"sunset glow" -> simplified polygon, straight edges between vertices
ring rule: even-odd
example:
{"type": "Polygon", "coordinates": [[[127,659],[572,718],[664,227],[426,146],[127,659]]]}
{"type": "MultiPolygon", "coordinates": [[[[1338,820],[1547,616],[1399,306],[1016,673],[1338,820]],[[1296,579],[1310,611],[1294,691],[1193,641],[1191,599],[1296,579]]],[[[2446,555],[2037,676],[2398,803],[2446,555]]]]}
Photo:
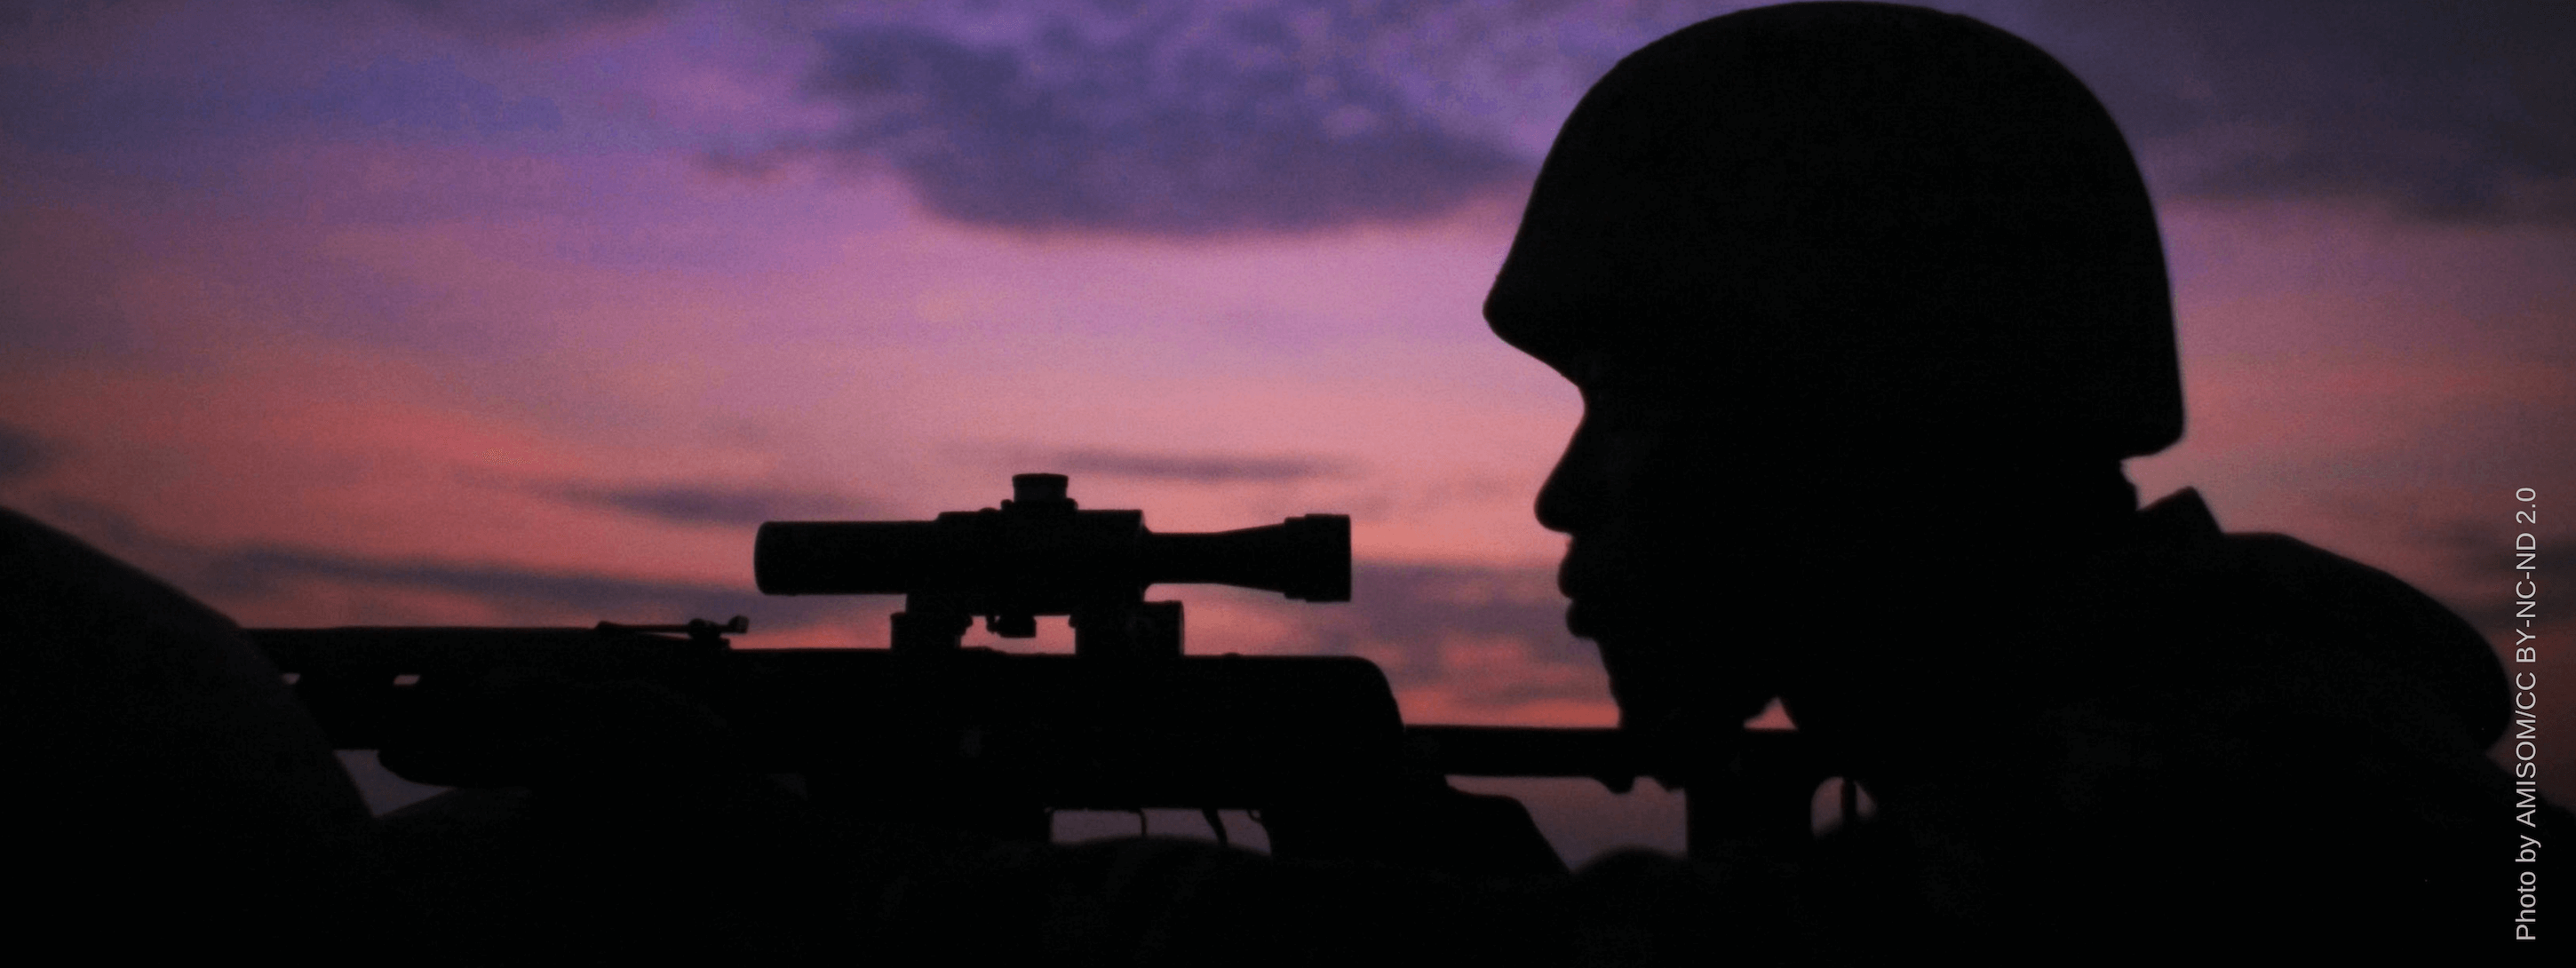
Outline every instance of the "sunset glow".
{"type": "MultiPolygon", "coordinates": [[[[1237,591],[1188,590],[1192,651],[1357,653],[1385,666],[1411,721],[1609,725],[1617,716],[1590,648],[1565,633],[1551,571],[1563,541],[1534,523],[1530,503],[1581,411],[1571,386],[1489,335],[1478,313],[1546,143],[1578,94],[1628,49],[1738,4],[1429,5],[1381,15],[1334,3],[1145,4],[1121,16],[1082,3],[821,5],[256,2],[38,3],[0,29],[0,500],[140,565],[250,626],[637,622],[752,615],[751,645],[881,645],[889,600],[763,599],[750,584],[751,529],[767,518],[907,519],[995,504],[1015,471],[1062,471],[1086,508],[1142,508],[1156,530],[1240,528],[1313,511],[1351,514],[1359,566],[1353,602],[1315,607],[1237,591]]],[[[2543,560],[2576,544],[2549,509],[2576,499],[2576,83],[2543,59],[2567,48],[2572,18],[2477,7],[2452,17],[2401,4],[2277,23],[2221,3],[2158,4],[2152,12],[2003,1],[1946,4],[2032,38],[2093,84],[2132,137],[2158,200],[2173,274],[2191,419],[2181,445],[2130,465],[2144,498],[2197,486],[2229,531],[2282,531],[2397,574],[2504,640],[2514,488],[2540,491],[2543,560]]],[[[1560,843],[1679,842],[1623,805],[1600,805],[1604,835],[1543,795],[1560,843]]],[[[2544,611],[2552,716],[2576,714],[2563,601],[2544,611]]],[[[2558,742],[2541,774],[2558,801],[2576,800],[2576,759],[2558,742]]]]}

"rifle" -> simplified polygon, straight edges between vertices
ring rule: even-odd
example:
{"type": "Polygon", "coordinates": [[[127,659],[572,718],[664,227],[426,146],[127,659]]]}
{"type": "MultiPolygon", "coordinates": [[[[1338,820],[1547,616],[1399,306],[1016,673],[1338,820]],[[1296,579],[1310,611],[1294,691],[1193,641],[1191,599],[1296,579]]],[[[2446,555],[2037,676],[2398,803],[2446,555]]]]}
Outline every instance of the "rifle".
{"type": "MultiPolygon", "coordinates": [[[[764,594],[904,594],[887,648],[765,649],[735,647],[749,620],[581,628],[379,627],[250,630],[338,749],[377,749],[385,768],[416,783],[479,787],[540,785],[561,760],[531,739],[555,734],[564,689],[640,680],[686,695],[721,716],[739,769],[798,776],[813,799],[870,814],[970,827],[1005,837],[1044,840],[1049,810],[1174,808],[1266,810],[1399,787],[1427,776],[1589,777],[1623,793],[1642,775],[1671,780],[1692,772],[1658,761],[1617,729],[1404,725],[1383,672],[1357,656],[1184,655],[1181,602],[1145,600],[1153,584],[1210,583],[1265,590],[1308,602],[1347,602],[1350,592],[1349,518],[1315,513],[1263,527],[1208,533],[1152,533],[1137,510],[1080,510],[1060,474],[1020,474],[1000,507],[900,522],[765,522],[755,538],[755,581],[764,594]],[[1012,653],[961,645],[976,617],[1001,638],[1033,637],[1038,616],[1068,616],[1076,633],[1073,655],[1012,653]]],[[[1793,732],[1749,732],[1732,764],[1698,773],[1690,810],[1695,845],[1704,822],[1806,837],[1807,795],[1820,780],[1793,732]],[[1731,789],[1775,791],[1754,799],[1708,796],[1729,776],[1731,789]]]]}

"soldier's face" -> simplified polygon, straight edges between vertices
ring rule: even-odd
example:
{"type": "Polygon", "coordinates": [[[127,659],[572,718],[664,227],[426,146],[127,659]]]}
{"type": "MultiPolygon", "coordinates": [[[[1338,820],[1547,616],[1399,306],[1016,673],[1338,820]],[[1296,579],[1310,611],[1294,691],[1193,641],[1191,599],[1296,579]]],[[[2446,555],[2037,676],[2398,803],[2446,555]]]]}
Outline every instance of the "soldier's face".
{"type": "Polygon", "coordinates": [[[1582,390],[1585,415],[1537,500],[1540,523],[1570,537],[1558,584],[1569,598],[1568,627],[1598,645],[1626,726],[1680,738],[1731,730],[1767,702],[1777,688],[1741,600],[1752,588],[1743,575],[1750,535],[1741,534],[1747,477],[1724,457],[1722,420],[1694,403],[1665,366],[1603,346],[1550,341],[1541,357],[1582,390]]]}

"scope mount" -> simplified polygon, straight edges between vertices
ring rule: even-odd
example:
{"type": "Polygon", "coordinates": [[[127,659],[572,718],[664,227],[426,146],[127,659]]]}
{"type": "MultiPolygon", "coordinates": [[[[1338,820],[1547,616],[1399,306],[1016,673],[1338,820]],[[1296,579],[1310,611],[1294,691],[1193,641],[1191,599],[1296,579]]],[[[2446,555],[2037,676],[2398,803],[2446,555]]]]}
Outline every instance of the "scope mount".
{"type": "Polygon", "coordinates": [[[1274,525],[1221,532],[1155,534],[1144,527],[1141,510],[1081,510],[1069,496],[1067,476],[1035,472],[1012,477],[1013,496],[998,508],[944,513],[927,522],[766,522],[760,528],[755,547],[755,581],[766,594],[905,594],[905,608],[892,616],[892,650],[903,654],[955,653],[977,615],[1001,638],[1030,638],[1040,615],[1066,615],[1074,628],[1077,656],[1176,659],[1182,652],[1182,603],[1144,600],[1148,585],[1172,583],[1215,583],[1280,592],[1290,598],[1316,602],[1348,601],[1350,581],[1348,516],[1309,514],[1274,525]]]}

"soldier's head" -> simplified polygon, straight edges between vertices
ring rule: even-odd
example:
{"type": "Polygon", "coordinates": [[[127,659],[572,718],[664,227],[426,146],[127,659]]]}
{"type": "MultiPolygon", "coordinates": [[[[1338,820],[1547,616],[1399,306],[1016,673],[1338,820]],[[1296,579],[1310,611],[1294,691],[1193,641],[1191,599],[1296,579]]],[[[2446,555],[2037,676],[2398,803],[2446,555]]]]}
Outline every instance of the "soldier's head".
{"type": "Polygon", "coordinates": [[[1485,311],[1497,334],[1561,371],[1584,392],[1585,419],[1538,502],[1542,523],[1572,536],[1563,578],[1577,631],[1599,642],[1627,717],[1738,720],[1783,690],[1792,643],[1747,641],[1821,630],[1830,616],[1795,612],[1881,596],[1911,566],[1980,533],[2028,532],[2030,515],[2124,513],[2134,505],[2118,461],[2162,449],[2181,435],[2181,403],[2163,258],[2149,201],[2126,144],[2103,108],[2068,70],[2030,44],[1969,18],[1881,4],[1828,3],[1757,9],[1698,23],[1630,55],[1587,94],[1554,143],[1485,311]]]}

